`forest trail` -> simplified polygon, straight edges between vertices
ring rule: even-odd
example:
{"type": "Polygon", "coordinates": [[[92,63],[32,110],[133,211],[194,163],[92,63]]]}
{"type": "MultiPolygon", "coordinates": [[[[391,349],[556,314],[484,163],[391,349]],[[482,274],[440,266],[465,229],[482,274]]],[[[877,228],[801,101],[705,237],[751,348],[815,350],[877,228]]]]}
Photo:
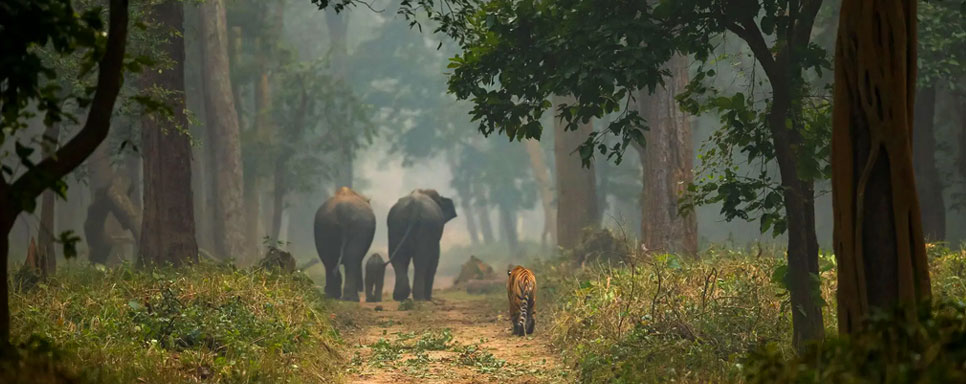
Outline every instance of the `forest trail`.
{"type": "Polygon", "coordinates": [[[416,303],[409,310],[405,304],[389,300],[379,303],[359,303],[360,309],[351,312],[354,319],[349,319],[343,330],[343,337],[348,347],[349,369],[345,378],[348,383],[556,383],[573,381],[556,353],[551,350],[545,324],[547,319],[538,318],[537,329],[529,338],[512,336],[507,316],[505,295],[469,295],[462,291],[435,291],[433,301],[416,303]]]}

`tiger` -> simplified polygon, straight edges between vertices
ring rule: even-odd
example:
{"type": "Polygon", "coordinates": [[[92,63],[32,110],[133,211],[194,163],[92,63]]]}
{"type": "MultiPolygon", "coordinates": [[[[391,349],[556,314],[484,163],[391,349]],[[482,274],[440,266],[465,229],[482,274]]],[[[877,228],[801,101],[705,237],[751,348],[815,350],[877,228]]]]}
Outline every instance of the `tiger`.
{"type": "Polygon", "coordinates": [[[513,334],[517,336],[522,336],[532,334],[534,329],[535,316],[536,287],[537,288],[535,275],[527,268],[521,266],[517,266],[511,270],[508,270],[507,293],[508,294],[510,318],[513,328],[513,334]]]}

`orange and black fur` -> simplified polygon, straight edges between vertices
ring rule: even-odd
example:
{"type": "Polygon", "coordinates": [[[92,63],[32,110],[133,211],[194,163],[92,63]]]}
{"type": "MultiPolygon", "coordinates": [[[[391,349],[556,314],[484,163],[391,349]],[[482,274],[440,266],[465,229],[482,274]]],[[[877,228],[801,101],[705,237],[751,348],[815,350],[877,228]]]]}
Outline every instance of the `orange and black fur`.
{"type": "Polygon", "coordinates": [[[536,280],[534,274],[528,269],[521,266],[517,266],[508,272],[507,290],[508,296],[510,317],[513,327],[513,335],[522,336],[533,333],[536,295],[536,280]]]}

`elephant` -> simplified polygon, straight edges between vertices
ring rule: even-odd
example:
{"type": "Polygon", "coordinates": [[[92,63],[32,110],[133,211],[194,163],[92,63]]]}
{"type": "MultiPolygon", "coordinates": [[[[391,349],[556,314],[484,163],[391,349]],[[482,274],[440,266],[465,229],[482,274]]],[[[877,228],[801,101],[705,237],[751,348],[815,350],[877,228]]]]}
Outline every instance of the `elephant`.
{"type": "Polygon", "coordinates": [[[430,300],[436,271],[440,255],[440,242],[445,224],[457,216],[453,201],[440,195],[433,189],[416,189],[396,202],[390,210],[387,219],[390,256],[388,262],[392,264],[395,276],[395,285],[392,298],[397,301],[404,301],[412,293],[414,300],[430,300]],[[409,283],[408,272],[410,260],[414,268],[413,286],[411,290],[409,283]]]}
{"type": "Polygon", "coordinates": [[[382,292],[384,284],[385,272],[387,265],[380,254],[374,252],[368,259],[365,266],[365,273],[364,278],[366,302],[381,302],[382,298],[382,292]]]}
{"type": "Polygon", "coordinates": [[[375,216],[367,198],[345,186],[339,188],[333,197],[329,198],[317,211],[314,220],[314,234],[317,251],[326,271],[325,291],[326,297],[359,302],[358,292],[362,292],[362,261],[371,246],[375,231],[375,216]],[[343,288],[339,264],[344,265],[346,277],[343,288]]]}

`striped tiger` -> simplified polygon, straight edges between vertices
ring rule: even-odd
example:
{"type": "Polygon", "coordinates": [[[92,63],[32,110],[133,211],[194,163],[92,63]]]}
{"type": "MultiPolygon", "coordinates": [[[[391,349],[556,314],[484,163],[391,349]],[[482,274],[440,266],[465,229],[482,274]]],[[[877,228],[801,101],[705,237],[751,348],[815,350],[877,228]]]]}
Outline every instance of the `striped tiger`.
{"type": "Polygon", "coordinates": [[[521,266],[517,266],[508,272],[507,290],[509,303],[510,320],[512,321],[514,335],[522,336],[533,333],[534,328],[535,303],[536,299],[536,280],[534,274],[527,268],[521,266]]]}

